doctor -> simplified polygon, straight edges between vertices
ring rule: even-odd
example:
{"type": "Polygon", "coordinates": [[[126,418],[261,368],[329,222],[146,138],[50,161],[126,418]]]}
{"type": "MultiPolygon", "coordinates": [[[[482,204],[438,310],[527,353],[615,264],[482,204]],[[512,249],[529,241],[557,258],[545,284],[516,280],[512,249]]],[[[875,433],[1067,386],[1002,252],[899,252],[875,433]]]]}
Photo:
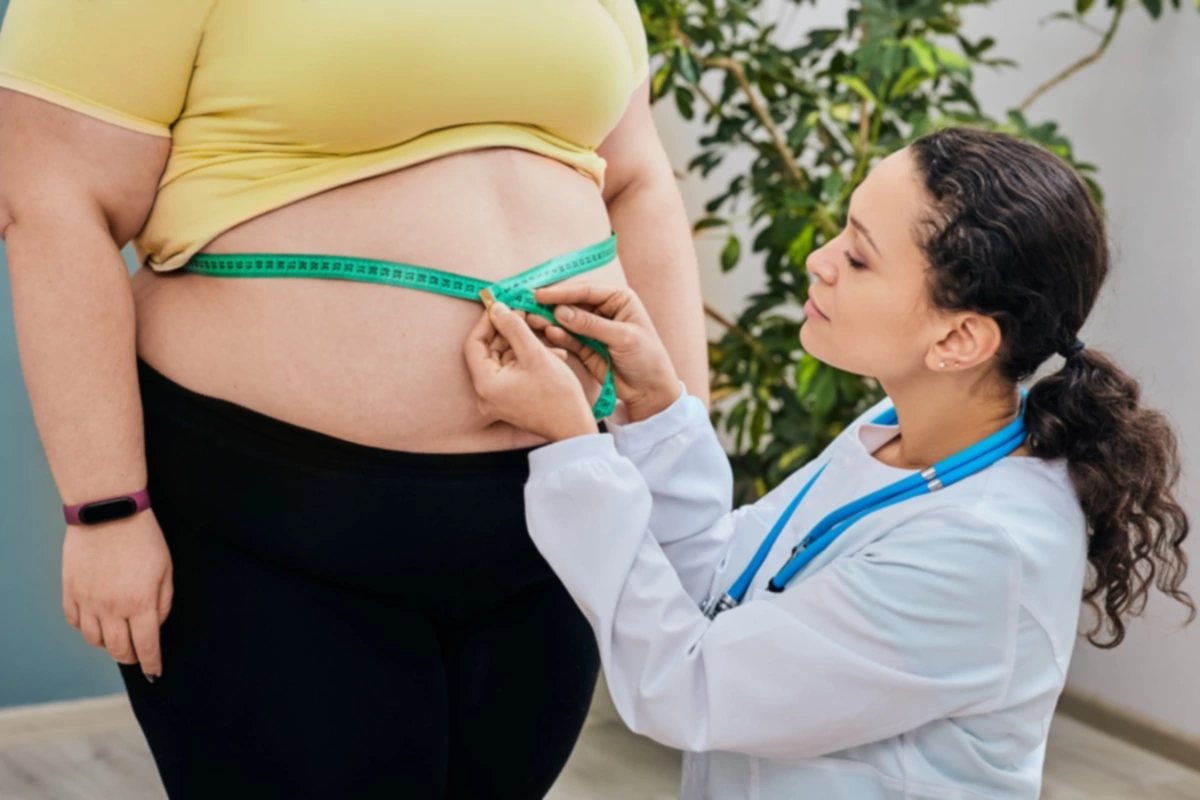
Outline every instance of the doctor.
{"type": "Polygon", "coordinates": [[[685,752],[682,798],[1031,799],[1038,797],[1047,732],[1075,642],[1081,597],[1095,612],[1089,639],[1102,647],[1117,645],[1153,585],[1192,608],[1181,588],[1187,521],[1173,494],[1177,471],[1174,437],[1160,415],[1139,407],[1137,383],[1076,339],[1110,266],[1102,219],[1083,182],[1063,161],[1030,144],[997,134],[953,128],[927,136],[882,162],[854,194],[847,229],[808,259],[813,283],[800,339],[805,351],[838,368],[878,378],[889,398],[844,431],[826,451],[757,503],[731,511],[731,473],[702,402],[685,394],[641,304],[629,290],[576,284],[537,290],[563,328],[607,345],[621,405],[600,434],[565,355],[573,351],[601,378],[609,362],[560,328],[496,304],[481,319],[464,349],[483,410],[551,440],[531,453],[526,496],[529,533],[593,626],[616,709],[632,729],[685,752]],[[1023,396],[1017,385],[1057,353],[1066,361],[1023,396]]]}

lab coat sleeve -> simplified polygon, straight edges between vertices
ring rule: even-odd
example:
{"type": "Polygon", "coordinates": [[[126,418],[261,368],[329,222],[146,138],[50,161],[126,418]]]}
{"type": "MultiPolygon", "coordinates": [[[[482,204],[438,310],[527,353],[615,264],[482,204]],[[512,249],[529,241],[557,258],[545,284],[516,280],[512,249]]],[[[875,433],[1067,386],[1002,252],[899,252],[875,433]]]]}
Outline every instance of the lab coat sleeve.
{"type": "Polygon", "coordinates": [[[681,381],[681,394],[673,404],[655,416],[633,423],[628,422],[622,404],[606,422],[617,453],[630,461],[640,474],[651,497],[648,526],[692,599],[698,604],[706,595],[717,563],[727,547],[733,528],[731,516],[733,481],[729,459],[718,441],[706,408],[700,400],[689,395],[681,381]]]}
{"type": "Polygon", "coordinates": [[[898,735],[935,719],[986,712],[1001,704],[1013,666],[1021,573],[1017,553],[1004,532],[967,510],[932,511],[894,530],[861,552],[838,559],[781,594],[761,596],[710,621],[702,615],[649,529],[653,497],[632,461],[619,455],[606,435],[564,441],[535,452],[526,492],[527,518],[532,538],[594,627],[612,699],[625,722],[634,730],[670,746],[691,751],[725,750],[772,758],[811,758],[898,735]]]}

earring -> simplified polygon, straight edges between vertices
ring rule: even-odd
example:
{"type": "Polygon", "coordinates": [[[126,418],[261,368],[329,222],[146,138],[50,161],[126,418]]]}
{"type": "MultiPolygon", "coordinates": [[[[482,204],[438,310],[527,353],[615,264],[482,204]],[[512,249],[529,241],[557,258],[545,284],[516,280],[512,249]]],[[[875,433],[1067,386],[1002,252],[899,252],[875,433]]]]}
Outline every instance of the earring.
{"type": "Polygon", "coordinates": [[[942,361],[940,361],[938,365],[940,369],[945,369],[947,365],[946,366],[946,362],[942,361]]]}

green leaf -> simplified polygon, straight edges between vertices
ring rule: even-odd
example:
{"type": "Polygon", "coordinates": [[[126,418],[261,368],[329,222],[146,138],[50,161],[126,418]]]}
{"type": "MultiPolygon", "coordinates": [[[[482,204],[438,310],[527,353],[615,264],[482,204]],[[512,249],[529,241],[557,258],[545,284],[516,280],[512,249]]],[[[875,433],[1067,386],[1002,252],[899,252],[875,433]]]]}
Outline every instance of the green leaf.
{"type": "Polygon", "coordinates": [[[744,329],[752,327],[764,313],[785,303],[787,299],[776,293],[753,294],[749,299],[752,303],[738,316],[738,326],[744,329]]]}
{"type": "Polygon", "coordinates": [[[761,441],[765,430],[768,417],[769,406],[764,402],[760,402],[755,409],[751,423],[750,432],[751,445],[756,451],[761,445],[761,441]]]}
{"type": "Polygon", "coordinates": [[[712,150],[707,150],[701,152],[690,161],[687,167],[689,171],[700,171],[701,175],[706,175],[717,165],[722,161],[722,154],[712,150]]]}
{"type": "Polygon", "coordinates": [[[784,192],[782,199],[785,211],[798,215],[807,211],[818,204],[817,199],[807,192],[798,191],[790,189],[784,192]]]}
{"type": "Polygon", "coordinates": [[[710,216],[699,219],[693,226],[693,232],[699,232],[711,228],[724,226],[728,225],[728,221],[723,218],[717,217],[710,216]]]}
{"type": "Polygon", "coordinates": [[[1094,4],[1094,0],[1076,0],[1075,6],[1076,14],[1082,16],[1088,12],[1094,4]]]}
{"type": "Polygon", "coordinates": [[[805,444],[798,444],[783,453],[778,460],[777,464],[780,470],[786,470],[794,463],[807,456],[809,452],[809,447],[805,444]]]}
{"type": "Polygon", "coordinates": [[[657,100],[664,96],[669,81],[674,72],[674,60],[667,60],[656,72],[651,82],[651,87],[652,99],[657,100]]]}
{"type": "MultiPolygon", "coordinates": [[[[964,46],[964,50],[970,57],[978,57],[994,47],[996,43],[995,39],[991,37],[985,37],[972,47],[964,46]]],[[[959,36],[959,42],[965,43],[967,41],[959,36]]]]}
{"type": "Polygon", "coordinates": [[[889,99],[896,99],[904,96],[915,90],[923,83],[931,78],[929,74],[915,66],[909,66],[900,76],[892,87],[889,93],[889,99]]]}
{"type": "Polygon", "coordinates": [[[811,392],[814,401],[812,412],[817,418],[824,418],[828,416],[836,404],[837,392],[832,368],[824,365],[813,381],[811,392]]]}
{"type": "Polygon", "coordinates": [[[1151,15],[1153,18],[1158,19],[1161,15],[1163,8],[1162,0],[1141,0],[1143,5],[1151,15]]]}
{"type": "Polygon", "coordinates": [[[836,81],[854,92],[864,99],[874,104],[878,104],[878,100],[876,96],[860,78],[850,75],[837,75],[836,81]]]}
{"type": "Polygon", "coordinates": [[[797,387],[796,392],[798,399],[802,399],[808,392],[821,364],[816,358],[806,353],[802,358],[797,373],[797,387]]]}
{"type": "Polygon", "coordinates": [[[904,39],[904,43],[916,60],[918,64],[924,71],[930,75],[935,75],[939,71],[933,49],[929,44],[924,41],[911,37],[904,39]]]}
{"type": "Polygon", "coordinates": [[[675,100],[677,109],[683,119],[690,121],[694,119],[694,95],[690,90],[682,86],[677,86],[674,93],[675,100]]]}
{"type": "Polygon", "coordinates": [[[841,103],[831,107],[829,111],[831,117],[838,122],[847,123],[855,116],[855,106],[848,103],[841,103]]]}
{"type": "Polygon", "coordinates": [[[951,50],[936,45],[934,48],[938,61],[949,69],[954,71],[963,72],[969,72],[970,68],[970,62],[961,55],[951,50]]]}
{"type": "Polygon", "coordinates": [[[816,230],[815,225],[810,223],[801,232],[791,243],[788,248],[788,257],[792,264],[804,269],[807,258],[813,249],[816,230]]]}
{"type": "Polygon", "coordinates": [[[700,73],[699,68],[695,60],[689,51],[682,44],[676,51],[679,72],[689,83],[696,84],[700,82],[700,73]]]}
{"type": "Polygon", "coordinates": [[[792,51],[792,55],[798,62],[810,54],[826,50],[844,35],[844,30],[834,28],[832,29],[814,29],[808,32],[808,43],[792,51]]]}
{"type": "Polygon", "coordinates": [[[727,432],[732,432],[743,427],[749,404],[749,398],[743,397],[734,407],[731,411],[727,420],[726,428],[727,432]]]}
{"type": "Polygon", "coordinates": [[[733,269],[740,259],[741,253],[741,244],[738,236],[730,235],[728,238],[720,256],[722,271],[727,272],[733,269]]]}
{"type": "Polygon", "coordinates": [[[904,57],[904,50],[896,40],[890,40],[885,43],[881,63],[881,68],[884,82],[888,81],[900,70],[903,65],[904,57]]]}
{"type": "Polygon", "coordinates": [[[837,198],[840,194],[842,189],[845,184],[845,178],[841,173],[835,171],[826,176],[822,185],[822,193],[827,200],[837,198]]]}

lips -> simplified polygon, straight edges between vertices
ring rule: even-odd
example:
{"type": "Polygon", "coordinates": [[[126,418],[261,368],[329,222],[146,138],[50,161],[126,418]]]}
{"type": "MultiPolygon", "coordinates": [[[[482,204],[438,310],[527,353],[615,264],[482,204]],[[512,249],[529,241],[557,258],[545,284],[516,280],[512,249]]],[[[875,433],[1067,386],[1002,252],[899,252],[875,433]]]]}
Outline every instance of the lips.
{"type": "Polygon", "coordinates": [[[806,315],[810,318],[814,318],[829,322],[829,318],[810,293],[810,295],[805,304],[804,308],[806,315]]]}

